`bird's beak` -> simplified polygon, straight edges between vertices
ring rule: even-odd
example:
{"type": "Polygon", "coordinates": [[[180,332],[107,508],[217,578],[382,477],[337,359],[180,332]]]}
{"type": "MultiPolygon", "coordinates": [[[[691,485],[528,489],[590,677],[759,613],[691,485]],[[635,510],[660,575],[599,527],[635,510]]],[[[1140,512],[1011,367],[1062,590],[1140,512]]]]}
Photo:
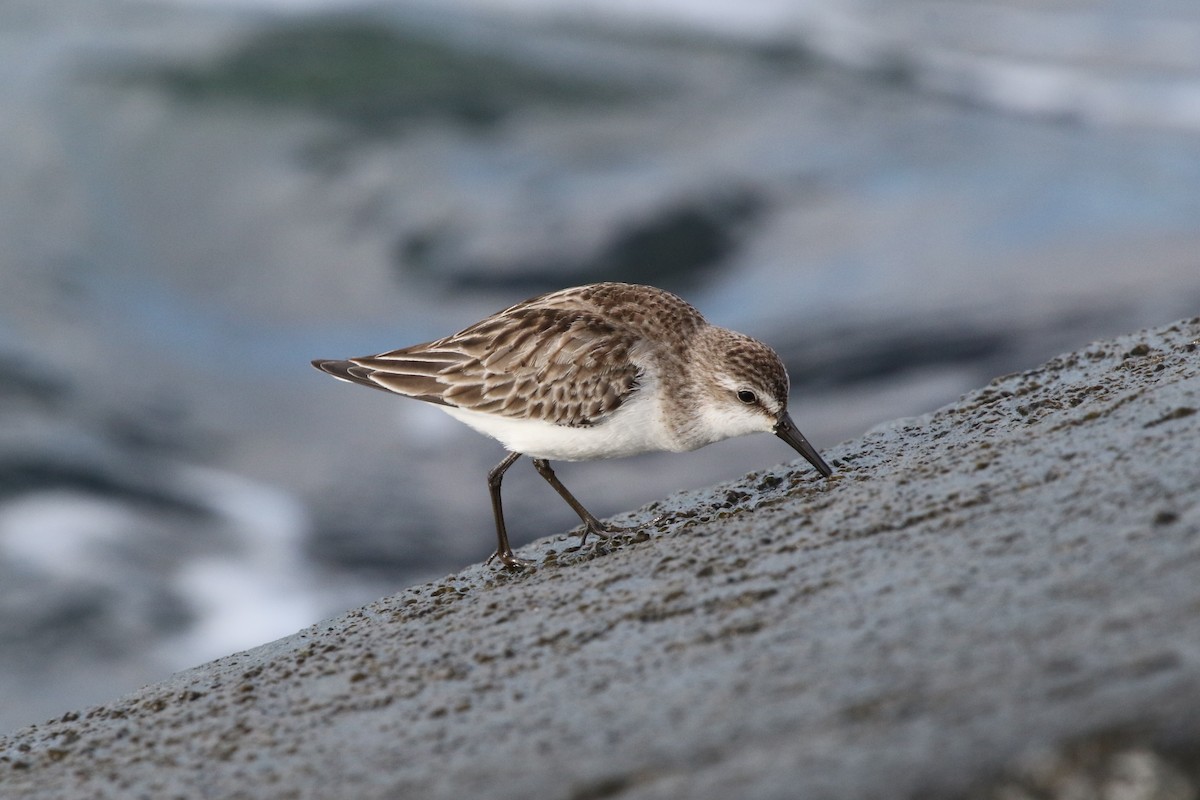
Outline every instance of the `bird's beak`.
{"type": "Polygon", "coordinates": [[[774,430],[775,435],[785,441],[808,460],[824,477],[828,477],[832,474],[832,470],[817,451],[807,440],[794,424],[786,410],[781,416],[774,430]]]}

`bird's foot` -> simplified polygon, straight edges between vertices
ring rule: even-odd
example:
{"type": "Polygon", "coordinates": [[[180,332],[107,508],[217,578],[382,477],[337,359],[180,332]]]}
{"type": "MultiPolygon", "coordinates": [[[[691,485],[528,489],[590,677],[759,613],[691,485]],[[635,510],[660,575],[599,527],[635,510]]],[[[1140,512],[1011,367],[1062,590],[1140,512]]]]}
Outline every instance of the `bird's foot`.
{"type": "Polygon", "coordinates": [[[583,546],[586,542],[588,536],[593,534],[602,540],[606,540],[622,533],[631,533],[637,530],[637,526],[625,526],[607,525],[603,523],[597,522],[594,524],[585,524],[580,526],[579,531],[580,541],[579,546],[583,546]]]}
{"type": "Polygon", "coordinates": [[[580,548],[584,545],[588,536],[592,534],[603,540],[609,539],[616,535],[637,533],[644,528],[662,522],[666,515],[659,515],[649,520],[630,526],[622,526],[607,524],[593,518],[580,526],[580,548]]]}
{"type": "Polygon", "coordinates": [[[536,562],[515,556],[511,549],[508,550],[498,550],[491,555],[484,564],[489,566],[494,560],[499,560],[505,568],[513,570],[521,570],[533,568],[536,562]]]}

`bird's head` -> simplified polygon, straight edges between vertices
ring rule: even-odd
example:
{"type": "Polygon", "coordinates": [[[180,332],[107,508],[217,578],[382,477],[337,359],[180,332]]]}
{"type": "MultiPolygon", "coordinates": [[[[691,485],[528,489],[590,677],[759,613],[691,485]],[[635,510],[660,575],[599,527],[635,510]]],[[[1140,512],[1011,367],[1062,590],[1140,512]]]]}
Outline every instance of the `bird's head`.
{"type": "Polygon", "coordinates": [[[822,475],[828,477],[833,471],[797,428],[788,414],[789,379],[785,367],[776,352],[764,343],[745,335],[720,328],[712,328],[701,343],[696,364],[700,365],[696,379],[706,401],[701,404],[703,419],[699,421],[709,431],[713,441],[759,432],[774,433],[803,455],[822,475]]]}

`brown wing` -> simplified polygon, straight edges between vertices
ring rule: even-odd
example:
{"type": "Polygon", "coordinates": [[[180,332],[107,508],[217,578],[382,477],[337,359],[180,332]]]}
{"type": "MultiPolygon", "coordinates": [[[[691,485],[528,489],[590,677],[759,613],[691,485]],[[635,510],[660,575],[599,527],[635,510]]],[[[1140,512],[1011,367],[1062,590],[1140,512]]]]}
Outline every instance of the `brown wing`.
{"type": "Polygon", "coordinates": [[[585,310],[519,305],[480,322],[456,334],[434,342],[347,361],[313,362],[321,369],[343,379],[424,400],[507,417],[540,420],[567,426],[587,426],[616,409],[638,386],[639,368],[629,360],[638,335],[585,310]]]}

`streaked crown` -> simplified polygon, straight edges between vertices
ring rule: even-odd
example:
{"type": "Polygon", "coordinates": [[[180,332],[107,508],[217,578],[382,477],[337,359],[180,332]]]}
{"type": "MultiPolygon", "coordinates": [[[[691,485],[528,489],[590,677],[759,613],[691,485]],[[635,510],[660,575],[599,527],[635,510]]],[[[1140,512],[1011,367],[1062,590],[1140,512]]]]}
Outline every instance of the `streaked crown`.
{"type": "Polygon", "coordinates": [[[758,432],[772,432],[787,410],[789,382],[785,367],[776,352],[764,343],[743,334],[717,327],[705,329],[694,343],[692,389],[701,401],[699,417],[694,421],[694,436],[707,442],[758,432]]]}

